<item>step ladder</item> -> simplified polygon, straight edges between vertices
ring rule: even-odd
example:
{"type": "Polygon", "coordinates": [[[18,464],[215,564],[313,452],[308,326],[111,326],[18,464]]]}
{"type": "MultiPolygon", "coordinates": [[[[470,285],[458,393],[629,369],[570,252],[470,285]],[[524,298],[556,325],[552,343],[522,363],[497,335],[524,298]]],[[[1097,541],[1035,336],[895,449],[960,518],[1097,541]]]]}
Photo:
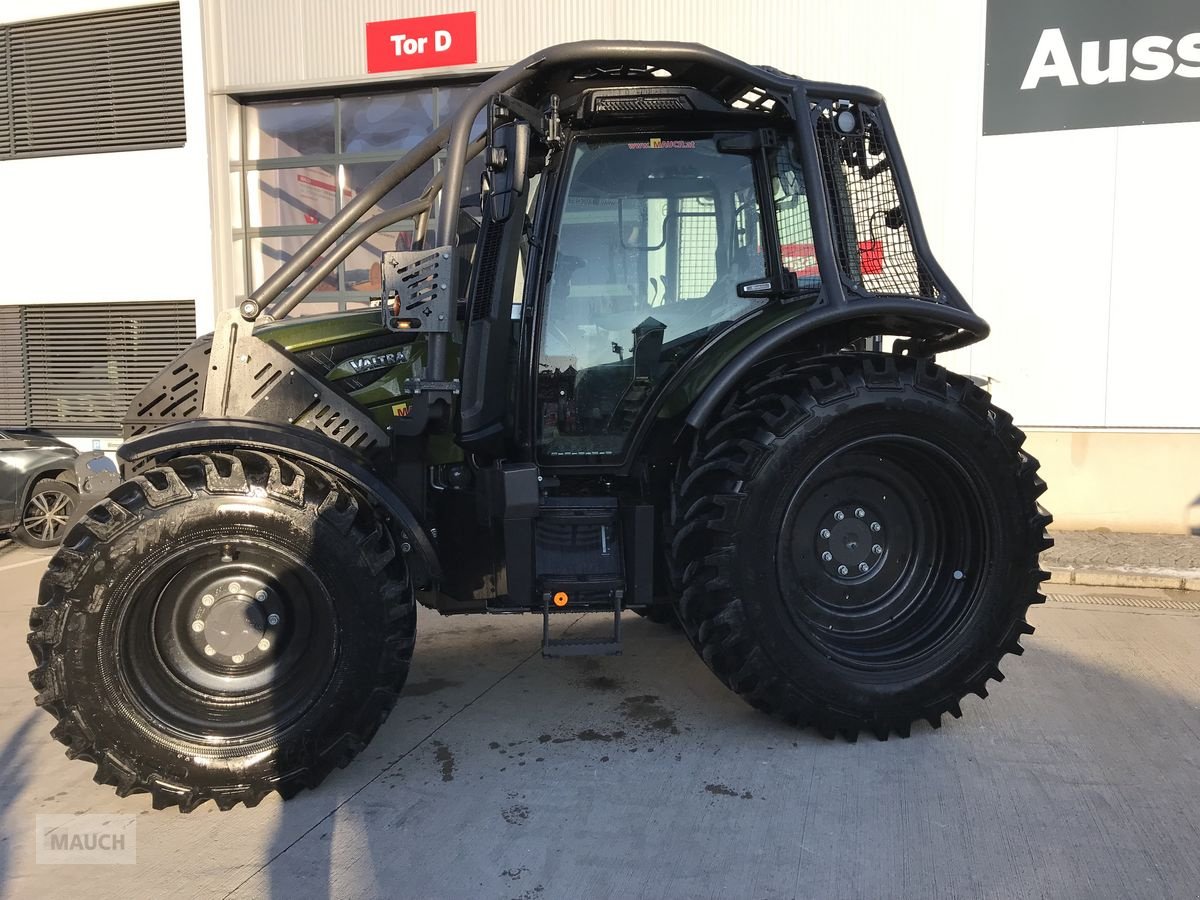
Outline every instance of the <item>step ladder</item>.
{"type": "Polygon", "coordinates": [[[543,590],[543,631],[542,654],[545,658],[591,655],[618,655],[622,654],[621,618],[624,589],[624,581],[604,581],[581,578],[573,583],[559,582],[554,591],[543,590]],[[613,616],[611,633],[606,639],[593,637],[552,639],[550,635],[550,616],[562,613],[609,613],[613,616]],[[572,607],[570,599],[573,595],[572,588],[579,588],[592,593],[608,591],[611,598],[611,603],[606,609],[593,600],[585,606],[572,607]]]}

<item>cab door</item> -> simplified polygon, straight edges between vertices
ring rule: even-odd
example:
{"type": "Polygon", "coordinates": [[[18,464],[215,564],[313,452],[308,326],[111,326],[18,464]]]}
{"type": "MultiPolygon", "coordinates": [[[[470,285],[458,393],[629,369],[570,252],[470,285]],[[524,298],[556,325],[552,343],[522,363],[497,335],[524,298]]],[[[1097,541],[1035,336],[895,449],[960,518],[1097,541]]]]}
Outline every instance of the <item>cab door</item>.
{"type": "Polygon", "coordinates": [[[546,465],[617,465],[623,460],[634,425],[666,382],[715,330],[749,314],[766,300],[738,296],[737,285],[766,279],[770,261],[765,257],[758,171],[763,155],[722,149],[727,146],[747,147],[744,134],[576,137],[564,153],[565,181],[555,213],[555,240],[542,282],[543,300],[534,355],[536,399],[534,425],[537,460],[546,465]]]}

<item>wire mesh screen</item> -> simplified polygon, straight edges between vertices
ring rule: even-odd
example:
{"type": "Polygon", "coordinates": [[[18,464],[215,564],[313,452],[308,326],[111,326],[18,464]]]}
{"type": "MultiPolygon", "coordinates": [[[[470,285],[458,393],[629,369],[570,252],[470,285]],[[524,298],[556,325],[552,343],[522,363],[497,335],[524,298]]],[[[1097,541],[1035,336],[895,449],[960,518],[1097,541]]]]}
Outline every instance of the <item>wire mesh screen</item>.
{"type": "Polygon", "coordinates": [[[908,296],[937,301],[941,293],[915,252],[904,207],[887,154],[880,127],[867,108],[839,109],[827,106],[821,110],[816,122],[817,142],[822,164],[830,175],[826,181],[839,260],[846,275],[866,293],[908,296]],[[837,126],[850,131],[844,134],[837,126]]]}
{"type": "Polygon", "coordinates": [[[681,300],[703,298],[709,293],[717,279],[716,257],[717,245],[717,222],[715,204],[711,197],[680,197],[678,223],[679,233],[678,248],[677,297],[681,300]]]}

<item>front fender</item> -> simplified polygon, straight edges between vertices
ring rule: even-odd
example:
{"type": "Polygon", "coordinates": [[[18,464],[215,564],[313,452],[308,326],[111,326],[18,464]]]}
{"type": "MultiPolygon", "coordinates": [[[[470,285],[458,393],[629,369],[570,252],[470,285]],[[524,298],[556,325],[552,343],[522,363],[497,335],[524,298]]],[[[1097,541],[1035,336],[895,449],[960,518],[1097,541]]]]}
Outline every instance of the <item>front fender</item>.
{"type": "Polygon", "coordinates": [[[686,423],[693,428],[700,428],[717,412],[722,402],[754,367],[801,344],[811,343],[823,333],[836,333],[850,325],[862,325],[863,334],[906,335],[915,338],[917,355],[928,355],[961,347],[985,338],[989,331],[987,323],[972,312],[945,305],[903,298],[877,298],[873,300],[815,310],[785,321],[762,334],[743,347],[710,378],[687,412],[686,423]]]}
{"type": "Polygon", "coordinates": [[[380,504],[396,522],[401,542],[410,544],[418,569],[413,578],[418,584],[438,580],[442,571],[428,532],[414,514],[404,497],[375,473],[363,457],[313,431],[259,420],[228,418],[192,419],[167,426],[126,442],[116,453],[125,465],[164,455],[203,449],[235,448],[260,450],[278,453],[306,462],[354,485],[363,493],[380,504]]]}

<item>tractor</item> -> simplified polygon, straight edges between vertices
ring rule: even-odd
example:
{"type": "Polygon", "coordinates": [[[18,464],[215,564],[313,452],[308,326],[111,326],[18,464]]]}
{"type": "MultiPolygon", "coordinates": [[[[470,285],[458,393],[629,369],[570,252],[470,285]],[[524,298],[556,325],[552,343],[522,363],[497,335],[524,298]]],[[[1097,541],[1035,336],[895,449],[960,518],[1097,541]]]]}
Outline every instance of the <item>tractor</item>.
{"type": "Polygon", "coordinates": [[[1023,434],[975,381],[937,365],[935,356],[986,338],[988,331],[932,255],[886,104],[873,89],[802,79],[691,43],[590,41],[551,46],[475,86],[455,115],[359,193],[293,257],[143,389],[128,410],[121,483],[72,526],[46,571],[30,621],[37,704],[58,719],[52,734],[120,795],[149,792],[155,807],[233,806],[311,788],[365,747],[400,697],[414,647],[417,603],[446,615],[531,613],[542,617],[545,656],[620,653],[624,610],[677,625],[711,671],[755,708],[830,737],[909,735],[911,723],[959,716],[964,695],[985,696],[1005,654],[1021,654],[1028,606],[1041,601],[1039,553],[1050,546],[1037,461],[1022,450],[1023,434]],[[411,220],[413,246],[381,255],[378,299],[347,312],[287,318],[337,264],[374,232],[411,220]],[[437,157],[442,163],[416,200],[366,216],[385,195],[437,157]],[[595,634],[563,634],[562,614],[597,614],[595,634]]]}

